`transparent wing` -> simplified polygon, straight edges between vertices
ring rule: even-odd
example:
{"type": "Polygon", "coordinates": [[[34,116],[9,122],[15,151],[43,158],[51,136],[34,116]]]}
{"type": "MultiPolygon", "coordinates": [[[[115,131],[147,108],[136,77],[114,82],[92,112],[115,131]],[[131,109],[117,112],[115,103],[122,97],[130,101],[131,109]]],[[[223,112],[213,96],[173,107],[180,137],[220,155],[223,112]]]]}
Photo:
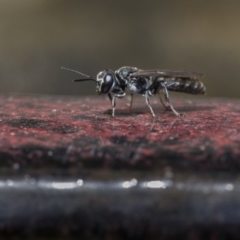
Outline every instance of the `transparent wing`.
{"type": "Polygon", "coordinates": [[[203,74],[189,71],[183,70],[139,70],[131,74],[130,75],[130,76],[135,77],[140,77],[153,76],[158,77],[156,76],[169,77],[173,77],[186,78],[197,79],[204,76],[203,74]]]}

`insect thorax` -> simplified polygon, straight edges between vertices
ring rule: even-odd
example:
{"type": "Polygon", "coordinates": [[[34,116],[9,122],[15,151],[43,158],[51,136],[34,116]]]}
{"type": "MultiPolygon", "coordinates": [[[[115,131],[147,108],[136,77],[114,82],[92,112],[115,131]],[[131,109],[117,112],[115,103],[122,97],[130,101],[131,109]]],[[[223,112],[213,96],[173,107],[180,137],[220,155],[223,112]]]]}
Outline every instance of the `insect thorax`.
{"type": "Polygon", "coordinates": [[[129,78],[131,73],[135,72],[139,69],[135,67],[125,66],[126,67],[122,67],[115,71],[115,73],[119,80],[125,82],[123,83],[127,84],[127,81],[131,78],[129,78]]]}
{"type": "Polygon", "coordinates": [[[122,86],[123,85],[130,91],[128,92],[135,93],[143,94],[148,90],[149,84],[149,77],[132,77],[131,74],[139,70],[135,67],[125,66],[126,67],[122,67],[116,71],[115,72],[115,73],[119,80],[122,86]]]}

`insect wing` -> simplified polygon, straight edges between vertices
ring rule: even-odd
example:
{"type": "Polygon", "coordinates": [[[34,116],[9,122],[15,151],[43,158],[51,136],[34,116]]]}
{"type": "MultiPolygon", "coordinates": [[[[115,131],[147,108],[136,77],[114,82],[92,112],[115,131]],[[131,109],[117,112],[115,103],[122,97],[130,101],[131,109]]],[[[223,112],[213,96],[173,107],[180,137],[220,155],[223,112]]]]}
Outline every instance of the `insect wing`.
{"type": "Polygon", "coordinates": [[[193,72],[192,72],[184,70],[139,70],[129,75],[132,77],[145,77],[149,76],[160,77],[167,77],[184,78],[197,79],[204,76],[202,75],[204,74],[193,72]]]}

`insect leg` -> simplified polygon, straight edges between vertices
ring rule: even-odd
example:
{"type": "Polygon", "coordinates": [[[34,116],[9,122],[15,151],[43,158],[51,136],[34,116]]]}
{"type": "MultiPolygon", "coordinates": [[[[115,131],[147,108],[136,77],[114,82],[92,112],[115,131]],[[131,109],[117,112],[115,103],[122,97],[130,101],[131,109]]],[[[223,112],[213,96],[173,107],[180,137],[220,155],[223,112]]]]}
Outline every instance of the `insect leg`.
{"type": "Polygon", "coordinates": [[[133,93],[130,93],[130,103],[129,107],[130,111],[132,111],[132,107],[133,99],[133,93]]]}
{"type": "Polygon", "coordinates": [[[117,98],[121,98],[125,96],[126,95],[123,91],[123,93],[119,93],[114,95],[115,96],[111,96],[110,92],[108,95],[109,96],[110,95],[112,99],[111,98],[112,106],[112,117],[116,116],[115,115],[116,100],[116,96],[117,98]]]}
{"type": "Polygon", "coordinates": [[[111,100],[112,104],[112,117],[116,116],[115,115],[116,99],[115,101],[115,97],[116,97],[115,94],[112,98],[112,102],[111,100]]]}
{"type": "Polygon", "coordinates": [[[168,92],[166,87],[164,83],[160,84],[162,85],[165,99],[167,103],[168,103],[170,108],[172,111],[176,116],[180,116],[180,115],[173,107],[170,101],[168,92]]]}
{"type": "Polygon", "coordinates": [[[108,93],[108,97],[111,103],[112,103],[112,97],[111,93],[108,93]]]}
{"type": "Polygon", "coordinates": [[[108,93],[108,96],[111,102],[112,102],[112,97],[110,93],[108,93]]]}
{"type": "Polygon", "coordinates": [[[147,93],[146,91],[145,96],[146,103],[150,110],[153,117],[154,118],[156,118],[156,116],[150,104],[148,92],[147,93]]]}
{"type": "Polygon", "coordinates": [[[116,97],[111,97],[113,96],[109,93],[108,92],[108,96],[112,105],[112,117],[114,117],[115,109],[115,107],[116,103],[114,98],[116,97]]]}
{"type": "Polygon", "coordinates": [[[160,101],[162,104],[166,109],[170,109],[170,107],[168,104],[167,106],[165,102],[166,100],[165,96],[164,95],[164,99],[163,101],[160,91],[158,94],[160,101]]]}

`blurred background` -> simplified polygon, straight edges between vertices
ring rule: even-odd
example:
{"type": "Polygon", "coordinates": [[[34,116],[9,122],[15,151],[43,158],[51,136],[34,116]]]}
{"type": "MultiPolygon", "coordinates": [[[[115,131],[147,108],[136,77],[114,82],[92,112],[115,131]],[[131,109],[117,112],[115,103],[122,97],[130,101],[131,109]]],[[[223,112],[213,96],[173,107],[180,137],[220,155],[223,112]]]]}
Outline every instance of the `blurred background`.
{"type": "Polygon", "coordinates": [[[240,75],[239,71],[240,55],[240,1],[225,0],[211,1],[200,1],[186,0],[182,1],[136,0],[123,0],[119,1],[107,0],[100,1],[68,0],[23,0],[19,1],[7,0],[2,0],[0,6],[0,93],[17,92],[26,93],[69,95],[78,95],[95,94],[95,87],[94,82],[73,84],[72,80],[82,76],[59,69],[63,66],[75,69],[94,76],[101,70],[109,68],[114,70],[126,65],[134,66],[144,69],[164,68],[169,69],[183,69],[195,71],[206,74],[202,80],[206,86],[208,96],[238,98],[240,97],[240,75]]]}

